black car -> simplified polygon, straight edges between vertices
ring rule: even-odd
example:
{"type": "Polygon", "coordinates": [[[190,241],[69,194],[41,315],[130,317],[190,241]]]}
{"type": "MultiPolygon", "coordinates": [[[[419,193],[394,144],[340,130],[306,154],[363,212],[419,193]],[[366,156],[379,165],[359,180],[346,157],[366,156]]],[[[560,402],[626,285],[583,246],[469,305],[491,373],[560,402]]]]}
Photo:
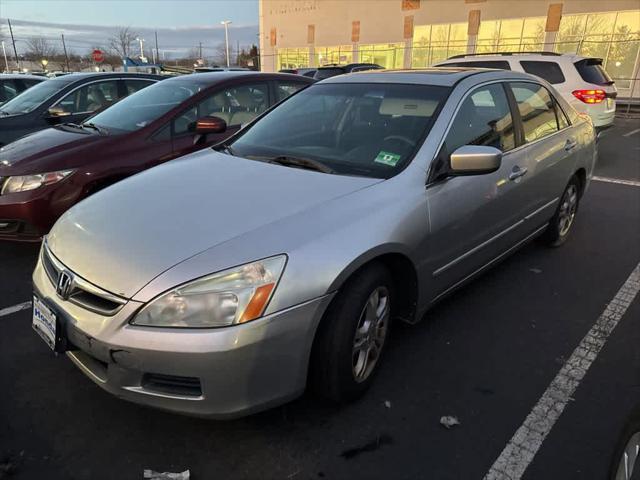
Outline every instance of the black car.
{"type": "Polygon", "coordinates": [[[97,111],[131,94],[164,78],[157,75],[133,73],[76,73],[41,82],[4,104],[0,108],[0,147],[29,133],[44,129],[60,123],[78,123],[97,111]]]}
{"type": "Polygon", "coordinates": [[[318,68],[312,77],[315,79],[320,80],[347,73],[370,70],[383,69],[383,67],[379,65],[370,63],[354,63],[343,65],[335,64],[329,64],[318,68]]]}
{"type": "Polygon", "coordinates": [[[0,105],[4,104],[24,91],[46,80],[46,78],[33,75],[13,74],[2,74],[0,77],[0,105]]]}

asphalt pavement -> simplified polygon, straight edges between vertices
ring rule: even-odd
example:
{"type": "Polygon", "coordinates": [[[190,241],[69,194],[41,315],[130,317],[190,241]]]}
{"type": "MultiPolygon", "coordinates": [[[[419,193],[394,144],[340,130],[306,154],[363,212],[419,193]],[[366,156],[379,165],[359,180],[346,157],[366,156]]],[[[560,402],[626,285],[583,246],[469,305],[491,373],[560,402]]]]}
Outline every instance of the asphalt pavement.
{"type": "MultiPolygon", "coordinates": [[[[382,369],[372,389],[360,402],[337,409],[307,395],[285,406],[239,420],[219,422],[184,417],[148,409],[119,400],[94,385],[63,356],[56,357],[31,329],[29,309],[3,314],[2,310],[31,300],[30,276],[39,246],[0,243],[0,478],[17,479],[77,480],[140,479],[144,468],[175,472],[190,469],[192,479],[483,479],[549,388],[640,261],[640,132],[626,135],[639,127],[640,122],[620,119],[601,141],[597,177],[584,197],[570,240],[561,248],[551,249],[532,243],[437,306],[417,326],[395,325],[382,369]],[[456,416],[461,424],[448,430],[440,424],[441,416],[456,416]]],[[[640,401],[640,294],[631,302],[547,433],[541,436],[524,469],[523,479],[605,479],[613,447],[627,415],[640,401]]]]}

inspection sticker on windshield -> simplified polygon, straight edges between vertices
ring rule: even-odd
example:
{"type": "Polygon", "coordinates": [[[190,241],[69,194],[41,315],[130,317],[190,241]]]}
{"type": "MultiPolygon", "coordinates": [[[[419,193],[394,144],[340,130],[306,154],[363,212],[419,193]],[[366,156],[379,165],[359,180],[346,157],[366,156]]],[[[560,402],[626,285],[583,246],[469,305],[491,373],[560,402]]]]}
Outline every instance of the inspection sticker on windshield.
{"type": "Polygon", "coordinates": [[[375,157],[374,162],[384,164],[390,166],[396,166],[402,156],[400,155],[384,151],[380,151],[376,158],[375,157]]]}

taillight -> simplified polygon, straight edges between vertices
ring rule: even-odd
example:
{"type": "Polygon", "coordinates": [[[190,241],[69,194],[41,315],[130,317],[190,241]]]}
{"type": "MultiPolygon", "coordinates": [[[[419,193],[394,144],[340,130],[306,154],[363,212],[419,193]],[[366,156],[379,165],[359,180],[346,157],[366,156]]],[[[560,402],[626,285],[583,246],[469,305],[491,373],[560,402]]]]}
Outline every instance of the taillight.
{"type": "Polygon", "coordinates": [[[571,93],[579,100],[585,103],[590,104],[595,104],[603,102],[606,97],[606,92],[600,89],[585,89],[581,90],[576,90],[571,93]]]}

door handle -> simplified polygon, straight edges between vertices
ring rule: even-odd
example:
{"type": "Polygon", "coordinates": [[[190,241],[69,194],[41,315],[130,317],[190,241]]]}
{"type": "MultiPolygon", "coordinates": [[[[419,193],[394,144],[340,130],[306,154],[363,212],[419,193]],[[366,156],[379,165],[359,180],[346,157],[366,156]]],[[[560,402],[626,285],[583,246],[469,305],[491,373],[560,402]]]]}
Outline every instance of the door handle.
{"type": "Polygon", "coordinates": [[[570,151],[571,150],[577,146],[577,142],[576,141],[572,139],[568,139],[565,144],[564,148],[566,151],[570,151]]]}
{"type": "Polygon", "coordinates": [[[518,166],[515,166],[513,170],[509,175],[509,180],[513,181],[518,179],[522,177],[527,173],[528,169],[526,168],[522,168],[518,166]]]}

